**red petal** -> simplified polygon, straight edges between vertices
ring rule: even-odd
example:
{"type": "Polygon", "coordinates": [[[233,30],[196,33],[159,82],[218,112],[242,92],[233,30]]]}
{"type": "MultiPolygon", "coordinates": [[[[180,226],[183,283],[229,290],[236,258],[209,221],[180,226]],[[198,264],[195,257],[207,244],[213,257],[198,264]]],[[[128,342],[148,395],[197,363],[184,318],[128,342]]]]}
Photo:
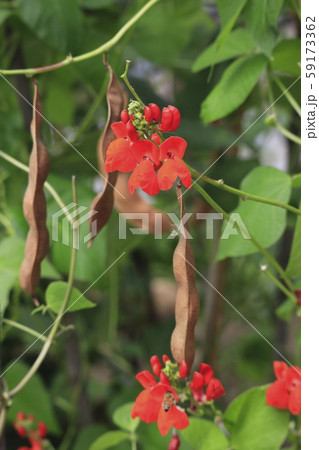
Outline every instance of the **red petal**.
{"type": "Polygon", "coordinates": [[[126,139],[120,138],[121,139],[116,139],[111,142],[107,149],[106,154],[105,168],[106,172],[112,172],[117,170],[121,172],[131,172],[136,166],[136,162],[133,157],[130,150],[130,144],[126,139]]]}
{"type": "Polygon", "coordinates": [[[153,163],[148,160],[143,160],[134,170],[128,181],[128,185],[130,193],[133,194],[135,190],[139,187],[149,195],[154,195],[158,193],[159,189],[158,180],[155,172],[153,163]]]}
{"type": "Polygon", "coordinates": [[[185,412],[173,405],[168,411],[165,411],[163,407],[161,407],[159,412],[157,421],[159,430],[162,436],[166,435],[172,426],[180,430],[185,428],[189,426],[189,420],[187,415],[185,412]]]}
{"type": "Polygon", "coordinates": [[[179,371],[179,375],[181,378],[185,378],[187,376],[188,372],[188,368],[187,364],[183,359],[180,364],[179,371]]]}
{"type": "Polygon", "coordinates": [[[214,375],[214,371],[213,370],[208,364],[202,363],[201,363],[199,367],[200,374],[203,376],[204,381],[204,385],[208,385],[209,382],[214,375]]]}
{"type": "Polygon", "coordinates": [[[208,387],[207,385],[206,395],[207,401],[220,399],[219,398],[224,395],[225,395],[225,391],[223,386],[221,382],[216,378],[212,378],[209,382],[208,387]]]}
{"type": "Polygon", "coordinates": [[[176,170],[177,171],[177,175],[180,177],[183,184],[186,188],[190,188],[192,183],[192,180],[191,175],[186,165],[185,164],[179,157],[176,157],[174,158],[176,170]]]}
{"type": "Polygon", "coordinates": [[[131,417],[134,418],[138,417],[142,420],[148,423],[154,422],[158,419],[159,410],[161,407],[162,400],[157,400],[152,394],[151,390],[147,389],[141,392],[136,399],[136,400],[131,411],[131,417]]]}
{"type": "Polygon", "coordinates": [[[155,144],[150,141],[146,140],[140,140],[142,141],[135,142],[131,147],[131,151],[134,157],[139,164],[142,160],[143,161],[144,156],[150,159],[155,163],[153,164],[157,165],[160,163],[159,156],[159,152],[158,148],[155,144]]]}
{"type": "Polygon", "coordinates": [[[172,159],[167,159],[159,170],[158,173],[158,180],[159,188],[162,190],[167,190],[171,188],[175,181],[177,177],[177,174],[175,168],[175,161],[172,159]]]}
{"type": "Polygon", "coordinates": [[[136,375],[136,378],[139,382],[144,388],[150,388],[156,385],[157,382],[153,375],[147,370],[141,372],[136,375]]]}
{"type": "Polygon", "coordinates": [[[195,371],[193,374],[193,380],[190,384],[190,388],[193,390],[201,390],[204,385],[204,381],[203,377],[200,373],[195,371]]]}
{"type": "Polygon", "coordinates": [[[128,137],[128,134],[127,129],[124,123],[122,122],[116,122],[112,124],[111,127],[114,133],[117,138],[124,138],[128,137]]]}
{"type": "Polygon", "coordinates": [[[170,127],[169,131],[171,132],[176,130],[179,126],[181,121],[181,115],[179,110],[175,107],[171,105],[168,105],[168,109],[169,109],[172,111],[173,115],[173,121],[171,126],[170,127]]]}
{"type": "Polygon", "coordinates": [[[170,385],[170,382],[168,377],[165,373],[161,371],[160,374],[160,381],[161,383],[166,385],[170,385]]]}
{"type": "Polygon", "coordinates": [[[278,380],[286,378],[286,377],[288,374],[289,369],[286,363],[281,361],[274,361],[273,366],[275,375],[278,380]]]}
{"type": "Polygon", "coordinates": [[[165,140],[160,146],[160,159],[163,160],[168,158],[169,157],[168,153],[172,154],[180,158],[183,158],[187,146],[187,142],[183,139],[179,137],[172,136],[165,140]]]}
{"type": "Polygon", "coordinates": [[[275,381],[272,385],[267,388],[266,393],[266,401],[268,405],[276,408],[283,409],[288,409],[289,395],[287,391],[285,382],[281,380],[277,380],[279,381],[275,381]]]}
{"type": "Polygon", "coordinates": [[[301,408],[301,386],[299,385],[292,390],[290,395],[289,398],[289,402],[288,406],[291,413],[295,415],[296,415],[300,414],[301,408]]]}

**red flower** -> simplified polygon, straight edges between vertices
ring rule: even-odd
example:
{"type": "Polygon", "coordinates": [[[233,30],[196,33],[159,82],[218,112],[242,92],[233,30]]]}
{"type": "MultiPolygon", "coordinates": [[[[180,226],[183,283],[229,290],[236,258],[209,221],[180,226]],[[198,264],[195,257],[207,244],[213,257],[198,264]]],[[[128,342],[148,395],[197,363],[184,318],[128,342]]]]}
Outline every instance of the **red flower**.
{"type": "Polygon", "coordinates": [[[177,393],[169,384],[164,384],[155,380],[154,376],[148,371],[146,370],[139,373],[136,377],[145,389],[139,394],[133,406],[131,413],[132,418],[138,417],[142,420],[148,423],[157,421],[159,430],[162,435],[166,435],[171,427],[172,426],[178,429],[186,428],[189,424],[189,420],[188,417],[184,411],[176,406],[176,403],[179,399],[177,393]]]}
{"type": "Polygon", "coordinates": [[[105,168],[106,172],[112,172],[117,170],[121,172],[131,172],[136,166],[136,161],[132,154],[130,149],[133,142],[138,139],[138,134],[137,137],[132,134],[127,127],[132,122],[128,121],[126,125],[122,122],[117,122],[111,125],[113,131],[117,138],[111,142],[107,149],[106,154],[105,168]]]}
{"type": "Polygon", "coordinates": [[[188,368],[187,364],[184,360],[182,361],[181,361],[179,369],[179,375],[181,378],[185,378],[188,374],[188,368]]]}
{"type": "Polygon", "coordinates": [[[223,386],[221,382],[216,378],[212,378],[209,382],[206,391],[206,399],[207,401],[216,400],[218,399],[225,394],[225,391],[223,386]]]}
{"type": "Polygon", "coordinates": [[[301,381],[300,368],[296,366],[290,367],[284,362],[275,361],[273,365],[275,374],[277,379],[271,386],[269,386],[266,392],[266,401],[269,406],[281,409],[288,409],[292,414],[296,415],[300,414],[301,408],[301,381]]]}
{"type": "Polygon", "coordinates": [[[159,151],[156,145],[150,141],[146,140],[142,140],[134,143],[131,147],[131,152],[136,162],[140,163],[134,170],[128,181],[128,185],[131,195],[139,186],[144,191],[150,195],[156,195],[159,191],[159,185],[155,170],[160,164],[159,155],[159,151]]]}
{"type": "Polygon", "coordinates": [[[168,449],[169,450],[178,450],[180,446],[180,442],[178,434],[177,435],[176,431],[172,433],[173,435],[173,436],[169,444],[168,449]]]}
{"type": "Polygon", "coordinates": [[[221,382],[216,378],[214,378],[214,372],[212,368],[207,364],[201,363],[199,372],[194,372],[193,376],[193,380],[189,386],[192,391],[193,396],[194,400],[200,404],[214,400],[219,398],[226,393],[221,382]],[[204,386],[207,386],[205,394],[204,390],[204,386]]]}
{"type": "Polygon", "coordinates": [[[165,162],[164,163],[158,172],[158,182],[160,190],[167,190],[171,188],[178,176],[186,188],[191,187],[191,175],[188,169],[182,160],[188,143],[182,138],[173,136],[165,140],[160,146],[160,160],[165,162]]]}

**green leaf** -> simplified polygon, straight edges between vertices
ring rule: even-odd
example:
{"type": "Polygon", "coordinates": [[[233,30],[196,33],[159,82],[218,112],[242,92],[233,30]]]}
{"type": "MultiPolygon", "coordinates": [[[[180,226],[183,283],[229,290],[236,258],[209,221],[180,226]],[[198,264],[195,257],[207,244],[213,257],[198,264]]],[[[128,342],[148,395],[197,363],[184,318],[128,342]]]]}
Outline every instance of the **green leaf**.
{"type": "Polygon", "coordinates": [[[218,0],[217,2],[219,15],[220,17],[221,23],[223,28],[227,26],[228,23],[232,21],[236,21],[236,20],[242,9],[247,2],[247,0],[239,0],[235,2],[232,0],[218,0]]]}
{"type": "Polygon", "coordinates": [[[301,276],[301,218],[302,217],[298,216],[296,223],[293,240],[292,245],[288,263],[286,270],[286,275],[290,278],[297,278],[301,276]]]}
{"type": "Polygon", "coordinates": [[[86,9],[93,9],[91,10],[98,9],[102,9],[107,8],[112,5],[116,3],[117,0],[77,0],[78,5],[85,8],[86,9]]]}
{"type": "Polygon", "coordinates": [[[295,188],[301,187],[301,174],[296,174],[292,176],[292,187],[295,188]]]}
{"type": "MultiPolygon", "coordinates": [[[[36,373],[30,380],[25,388],[23,389],[16,395],[8,412],[8,420],[12,423],[15,419],[16,415],[20,410],[27,414],[34,414],[36,422],[41,421],[45,422],[50,433],[58,434],[60,433],[60,429],[53,411],[51,399],[40,376],[36,373]]],[[[7,367],[5,371],[5,379],[10,389],[14,388],[28,372],[29,368],[28,366],[20,361],[18,361],[7,367]]]]}
{"type": "Polygon", "coordinates": [[[92,425],[85,428],[78,433],[77,438],[73,445],[73,448],[77,450],[85,450],[89,449],[90,445],[99,437],[106,432],[107,432],[107,428],[103,425],[92,425]]]}
{"type": "Polygon", "coordinates": [[[12,9],[1,9],[0,12],[0,25],[2,25],[6,20],[6,19],[12,15],[13,11],[12,9]]]}
{"type": "MultiPolygon", "coordinates": [[[[45,293],[45,299],[48,306],[53,312],[58,313],[60,310],[67,288],[67,283],[62,281],[58,281],[50,284],[47,289],[45,293]]],[[[96,305],[85,298],[81,292],[77,288],[72,288],[71,294],[68,302],[68,306],[73,305],[66,309],[70,312],[95,307],[96,305]]]]}
{"type": "MultiPolygon", "coordinates": [[[[282,235],[286,226],[286,210],[278,207],[249,200],[244,201],[240,199],[239,206],[232,212],[240,215],[233,218],[241,221],[249,232],[265,249],[274,244],[282,235]]],[[[291,190],[291,177],[285,173],[274,168],[266,166],[254,168],[243,180],[240,187],[243,191],[277,201],[286,203],[289,201],[291,190]]],[[[220,260],[225,258],[251,254],[259,252],[249,239],[245,239],[240,231],[232,227],[230,222],[223,223],[223,230],[217,259],[220,260]]]]}
{"type": "Polygon", "coordinates": [[[6,237],[0,244],[0,313],[2,316],[9,302],[9,293],[12,288],[16,283],[18,279],[20,266],[23,259],[24,251],[24,241],[16,237],[6,237]]]}
{"type": "Polygon", "coordinates": [[[267,59],[262,55],[254,55],[239,58],[227,67],[220,81],[203,102],[201,106],[201,119],[206,123],[222,118],[231,113],[244,102],[255,85],[262,71],[266,67],[267,59]]]}
{"type": "Polygon", "coordinates": [[[113,414],[113,421],[118,427],[123,429],[123,430],[131,432],[135,431],[141,421],[137,418],[133,420],[131,416],[131,411],[134,403],[132,401],[131,403],[127,403],[117,408],[113,414]]]}
{"type": "Polygon", "coordinates": [[[125,432],[121,431],[111,431],[104,434],[97,439],[89,448],[89,450],[104,450],[112,447],[116,445],[125,440],[129,439],[129,434],[125,432]]]}
{"type": "Polygon", "coordinates": [[[186,441],[193,446],[197,450],[224,450],[229,448],[229,441],[213,421],[206,420],[197,418],[190,418],[190,426],[180,432],[186,441]]]}
{"type": "Polygon", "coordinates": [[[271,51],[275,43],[277,35],[275,29],[280,11],[284,0],[250,0],[245,7],[244,16],[245,16],[247,29],[250,33],[254,41],[265,54],[269,57],[271,56],[271,51]]]}
{"type": "Polygon", "coordinates": [[[238,0],[235,2],[232,0],[218,0],[218,9],[221,20],[222,26],[222,30],[218,37],[216,41],[216,51],[218,51],[220,47],[222,47],[232,29],[235,24],[237,19],[243,8],[247,2],[247,0],[238,0]]]}
{"type": "Polygon", "coordinates": [[[213,43],[202,52],[196,60],[192,68],[193,72],[197,72],[205,68],[227,60],[236,57],[236,56],[249,54],[251,52],[255,45],[249,34],[245,29],[239,28],[230,33],[225,40],[221,46],[217,50],[217,40],[213,43]]]}
{"type": "Polygon", "coordinates": [[[296,310],[296,306],[291,299],[288,298],[278,307],[275,309],[276,316],[282,320],[286,321],[290,321],[291,318],[293,314],[296,310]]]}
{"type": "Polygon", "coordinates": [[[65,53],[69,52],[71,53],[78,52],[80,48],[83,27],[81,11],[74,0],[27,0],[18,0],[18,12],[22,20],[35,34],[38,38],[45,41],[50,45],[59,50],[65,53]]]}
{"type": "Polygon", "coordinates": [[[265,394],[268,386],[253,388],[243,393],[232,402],[227,409],[224,416],[226,427],[231,432],[231,447],[237,450],[278,450],[281,446],[288,432],[289,418],[289,412],[284,410],[280,410],[267,405],[265,394]]]}
{"type": "Polygon", "coordinates": [[[284,40],[278,43],[274,49],[272,54],[271,65],[274,70],[277,70],[282,72],[299,76],[301,75],[301,69],[300,65],[301,59],[301,39],[291,39],[289,40],[284,40]]]}

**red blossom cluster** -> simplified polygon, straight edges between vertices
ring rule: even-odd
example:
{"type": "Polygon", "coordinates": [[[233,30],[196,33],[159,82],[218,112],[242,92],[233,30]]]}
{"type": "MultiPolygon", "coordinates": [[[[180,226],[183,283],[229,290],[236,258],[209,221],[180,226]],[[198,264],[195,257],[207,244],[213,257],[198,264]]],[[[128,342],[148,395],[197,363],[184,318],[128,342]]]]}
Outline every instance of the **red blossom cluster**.
{"type": "Polygon", "coordinates": [[[107,148],[105,166],[106,172],[118,171],[127,173],[132,172],[128,184],[131,195],[138,187],[150,195],[155,195],[161,190],[166,190],[170,189],[178,177],[187,189],[191,186],[191,174],[182,160],[188,143],[182,138],[174,136],[165,139],[162,133],[175,131],[180,124],[181,118],[179,110],[175,107],[170,105],[161,110],[156,104],[152,103],[143,107],[137,101],[131,101],[127,109],[121,112],[121,121],[113,123],[111,127],[116,137],[107,148]]]}
{"type": "Polygon", "coordinates": [[[285,362],[275,361],[273,365],[275,374],[277,379],[271,386],[269,386],[266,392],[266,398],[267,404],[273,407],[281,409],[288,409],[292,414],[296,415],[300,414],[301,408],[301,369],[296,366],[289,367],[285,362]]]}
{"type": "Polygon", "coordinates": [[[20,436],[29,440],[31,447],[23,446],[18,448],[18,450],[44,450],[46,447],[46,442],[44,439],[47,434],[47,428],[44,422],[38,422],[35,428],[34,416],[31,414],[26,416],[24,412],[18,412],[16,418],[13,424],[15,429],[20,436]]]}
{"type": "MultiPolygon", "coordinates": [[[[200,368],[199,372],[194,372],[192,381],[187,381],[188,372],[189,372],[186,362],[182,361],[180,365],[173,363],[167,355],[162,356],[163,365],[158,356],[154,355],[150,360],[153,374],[147,370],[143,371],[136,375],[137,379],[145,389],[138,396],[133,406],[131,413],[132,418],[138,417],[142,420],[148,423],[157,422],[159,430],[162,435],[166,435],[171,427],[182,430],[189,425],[189,420],[185,410],[188,408],[195,409],[206,402],[217,399],[226,393],[220,381],[215,378],[213,369],[207,364],[200,364],[200,368]],[[159,381],[154,377],[159,377],[159,381]]],[[[178,436],[174,435],[171,444],[171,448],[178,448],[179,444],[178,436]]]]}

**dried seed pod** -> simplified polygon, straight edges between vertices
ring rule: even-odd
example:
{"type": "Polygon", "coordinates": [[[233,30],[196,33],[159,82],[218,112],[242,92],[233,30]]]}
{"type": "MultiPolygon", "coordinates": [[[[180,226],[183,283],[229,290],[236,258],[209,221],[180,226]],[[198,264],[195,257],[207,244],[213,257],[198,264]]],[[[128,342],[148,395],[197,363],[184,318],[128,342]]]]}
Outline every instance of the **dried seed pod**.
{"type": "MultiPolygon", "coordinates": [[[[120,120],[122,110],[124,110],[127,102],[125,93],[121,85],[118,81],[111,67],[108,63],[106,59],[103,60],[110,73],[110,79],[106,96],[108,108],[108,119],[103,132],[99,140],[97,151],[100,171],[103,175],[105,174],[104,165],[106,150],[110,143],[115,137],[111,127],[112,123],[120,120]]],[[[101,193],[98,194],[93,200],[90,207],[90,211],[97,212],[93,215],[90,215],[89,221],[90,231],[92,236],[88,244],[89,248],[92,244],[94,239],[101,229],[105,226],[109,219],[113,209],[114,197],[114,189],[118,172],[113,172],[106,175],[104,187],[101,193]],[[93,231],[93,223],[97,227],[93,231]]]]}
{"type": "Polygon", "coordinates": [[[42,108],[38,88],[38,84],[33,79],[34,87],[33,110],[33,118],[30,127],[31,134],[33,142],[33,146],[29,162],[29,179],[23,202],[23,207],[24,215],[29,225],[29,229],[25,249],[25,257],[20,268],[20,283],[23,290],[33,297],[40,280],[40,268],[41,262],[47,254],[49,246],[49,233],[46,224],[46,201],[43,186],[49,173],[50,164],[50,160],[48,152],[40,138],[40,126],[42,118],[42,108]]]}
{"type": "MultiPolygon", "coordinates": [[[[198,319],[199,311],[199,299],[196,287],[195,279],[194,260],[193,254],[189,239],[187,239],[188,231],[187,223],[181,223],[180,236],[178,243],[173,256],[173,269],[178,288],[176,296],[175,313],[175,320],[176,324],[171,339],[171,352],[176,362],[180,364],[185,361],[190,371],[195,355],[195,341],[194,330],[198,319]]],[[[177,196],[180,207],[180,216],[183,217],[185,213],[181,188],[178,184],[177,189],[177,196]]]]}

